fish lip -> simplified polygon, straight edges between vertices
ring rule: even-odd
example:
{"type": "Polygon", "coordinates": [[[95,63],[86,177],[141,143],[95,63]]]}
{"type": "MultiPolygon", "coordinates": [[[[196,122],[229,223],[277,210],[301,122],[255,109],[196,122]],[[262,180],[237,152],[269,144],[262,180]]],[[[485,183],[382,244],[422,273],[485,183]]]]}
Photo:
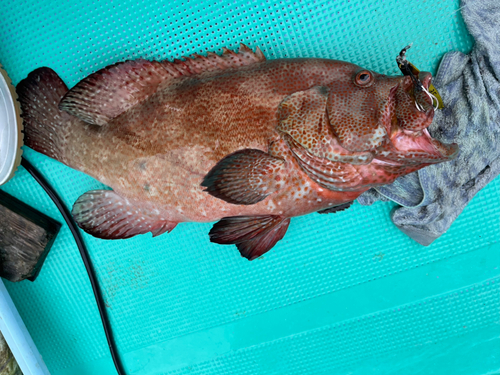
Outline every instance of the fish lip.
{"type": "MultiPolygon", "coordinates": [[[[426,90],[428,90],[432,82],[433,78],[432,74],[430,72],[426,72],[422,71],[423,72],[419,72],[418,77],[417,77],[419,81],[426,90]]],[[[405,89],[413,89],[414,87],[414,83],[410,76],[403,76],[403,80],[405,84],[405,89]]]]}
{"type": "MultiPolygon", "coordinates": [[[[410,96],[413,97],[415,90],[415,84],[410,76],[403,76],[400,82],[402,86],[405,93],[410,96]]],[[[430,72],[419,72],[418,76],[418,80],[426,91],[429,91],[429,88],[432,83],[433,77],[430,72]]]]}
{"type": "Polygon", "coordinates": [[[419,72],[419,77],[418,77],[420,81],[426,90],[428,90],[432,81],[432,74],[428,72],[419,72]]]}
{"type": "Polygon", "coordinates": [[[395,111],[395,107],[396,103],[395,104],[396,93],[399,88],[403,83],[403,81],[399,81],[395,86],[391,88],[387,99],[386,106],[385,114],[382,114],[382,119],[383,117],[382,123],[384,126],[387,134],[391,137],[393,132],[394,126],[393,122],[396,121],[397,123],[397,119],[395,111]]]}

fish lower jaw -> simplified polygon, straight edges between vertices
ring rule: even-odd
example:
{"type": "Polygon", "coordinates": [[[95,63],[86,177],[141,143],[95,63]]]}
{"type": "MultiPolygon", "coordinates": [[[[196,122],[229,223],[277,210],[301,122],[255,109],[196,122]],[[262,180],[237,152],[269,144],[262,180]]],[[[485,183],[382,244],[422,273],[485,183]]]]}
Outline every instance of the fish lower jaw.
{"type": "Polygon", "coordinates": [[[459,151],[458,145],[453,143],[451,144],[447,144],[443,143],[436,139],[432,138],[427,128],[426,128],[421,131],[422,135],[418,139],[425,139],[429,146],[432,145],[432,150],[431,154],[433,154],[445,160],[449,160],[454,159],[457,155],[459,151]]]}
{"type": "Polygon", "coordinates": [[[420,130],[415,132],[400,129],[392,132],[388,142],[385,146],[380,147],[380,149],[376,154],[375,158],[384,163],[388,163],[397,166],[422,163],[437,163],[452,159],[458,154],[458,146],[455,144],[444,144],[437,140],[432,138],[427,129],[420,130]]]}

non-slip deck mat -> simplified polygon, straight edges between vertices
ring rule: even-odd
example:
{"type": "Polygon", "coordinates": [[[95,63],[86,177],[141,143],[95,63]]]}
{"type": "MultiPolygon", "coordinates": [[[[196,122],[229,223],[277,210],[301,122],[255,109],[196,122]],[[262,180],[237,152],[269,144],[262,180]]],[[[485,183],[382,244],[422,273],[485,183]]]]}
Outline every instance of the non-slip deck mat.
{"type": "MultiPolygon", "coordinates": [[[[186,223],[154,240],[149,234],[123,241],[103,241],[84,235],[105,296],[118,347],[130,374],[402,374],[487,374],[500,369],[499,311],[500,257],[500,180],[495,180],[480,192],[444,236],[428,247],[422,247],[397,230],[389,220],[390,203],[364,207],[357,205],[336,215],[311,215],[293,219],[284,240],[259,260],[249,262],[240,257],[235,247],[210,244],[208,238],[209,224],[186,223]]],[[[346,60],[385,74],[398,74],[394,56],[409,42],[415,42],[408,57],[417,67],[435,72],[442,54],[452,50],[469,51],[472,44],[454,0],[418,1],[174,1],[37,1],[0,2],[0,61],[16,84],[36,67],[48,66],[56,70],[70,87],[92,72],[110,64],[129,58],[170,59],[197,52],[220,51],[223,46],[236,48],[241,40],[253,48],[259,45],[268,58],[319,57],[346,60]]],[[[36,282],[6,285],[52,374],[115,374],[87,276],[68,228],[63,227],[36,282]]],[[[51,182],[69,207],[87,190],[103,187],[100,183],[25,147],[25,155],[51,182]]],[[[62,222],[61,215],[23,168],[3,190],[62,222]]]]}

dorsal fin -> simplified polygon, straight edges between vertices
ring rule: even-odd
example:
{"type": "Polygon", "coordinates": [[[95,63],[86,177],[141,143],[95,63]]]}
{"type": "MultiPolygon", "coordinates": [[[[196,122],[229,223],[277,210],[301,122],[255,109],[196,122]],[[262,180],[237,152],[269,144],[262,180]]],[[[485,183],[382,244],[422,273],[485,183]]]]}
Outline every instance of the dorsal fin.
{"type": "Polygon", "coordinates": [[[190,57],[184,57],[185,61],[174,61],[174,63],[164,62],[162,64],[183,64],[189,71],[188,75],[197,74],[204,72],[211,71],[222,70],[230,68],[236,68],[247,65],[264,61],[266,60],[261,50],[257,46],[255,54],[250,48],[243,44],[240,44],[240,48],[238,54],[226,48],[223,48],[223,54],[220,56],[212,52],[208,52],[206,57],[198,54],[194,54],[190,57]]]}
{"type": "Polygon", "coordinates": [[[175,73],[165,69],[161,63],[155,61],[151,62],[142,59],[115,64],[100,70],[81,81],[66,94],[59,104],[59,108],[73,115],[90,124],[103,125],[116,116],[142,101],[157,90],[158,85],[166,79],[176,77],[175,73]]]}
{"type": "Polygon", "coordinates": [[[157,91],[159,85],[166,80],[196,75],[201,73],[234,68],[265,61],[265,57],[258,47],[254,53],[246,45],[241,44],[238,54],[224,47],[222,56],[210,52],[205,56],[195,54],[191,57],[180,60],[158,62],[141,59],[114,64],[88,76],[71,89],[60,102],[59,108],[73,115],[90,124],[97,125],[103,125],[130,108],[146,99],[157,91]]]}

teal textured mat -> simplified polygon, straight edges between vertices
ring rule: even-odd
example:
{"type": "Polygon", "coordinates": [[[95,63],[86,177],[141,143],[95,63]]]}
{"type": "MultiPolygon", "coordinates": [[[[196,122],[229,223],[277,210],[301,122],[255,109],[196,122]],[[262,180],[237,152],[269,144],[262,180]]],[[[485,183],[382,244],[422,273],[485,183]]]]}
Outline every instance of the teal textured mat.
{"type": "MultiPolygon", "coordinates": [[[[103,241],[84,235],[102,287],[120,353],[129,374],[494,374],[500,369],[500,244],[500,182],[498,178],[480,192],[446,234],[429,247],[419,246],[395,228],[388,217],[393,205],[380,203],[368,208],[356,204],[349,210],[333,215],[311,215],[293,219],[285,238],[259,260],[249,262],[240,257],[235,247],[213,245],[207,237],[211,224],[181,223],[173,232],[153,239],[150,234],[122,241],[103,241]]],[[[297,57],[324,57],[350,61],[381,73],[398,74],[394,57],[409,42],[415,42],[408,57],[417,67],[435,72],[442,54],[452,50],[469,51],[472,44],[454,0],[424,1],[203,1],[49,1],[0,2],[0,61],[16,84],[36,67],[48,66],[56,70],[70,87],[93,71],[128,58],[169,59],[199,52],[237,46],[241,40],[253,48],[260,46],[268,58],[297,57]]],[[[6,284],[52,375],[115,374],[87,276],[68,228],[63,227],[35,283],[6,284]]],[[[25,147],[25,155],[51,182],[69,207],[87,190],[103,187],[96,181],[25,147]]],[[[14,179],[1,188],[62,223],[62,216],[22,167],[14,179]]]]}

